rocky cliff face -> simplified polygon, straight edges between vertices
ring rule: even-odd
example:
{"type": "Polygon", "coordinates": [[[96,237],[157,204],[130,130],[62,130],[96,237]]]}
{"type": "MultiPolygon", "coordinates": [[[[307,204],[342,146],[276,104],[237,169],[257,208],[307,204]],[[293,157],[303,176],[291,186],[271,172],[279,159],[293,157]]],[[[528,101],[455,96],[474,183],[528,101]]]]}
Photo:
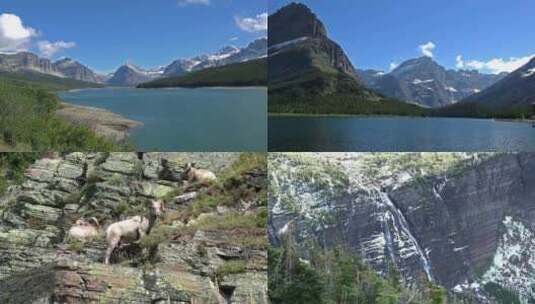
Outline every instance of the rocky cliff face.
{"type": "Polygon", "coordinates": [[[72,59],[68,58],[63,59],[53,62],[48,59],[40,57],[30,52],[22,52],[15,54],[0,54],[0,71],[7,71],[11,72],[26,71],[36,72],[49,75],[65,78],[69,78],[82,81],[96,83],[104,83],[105,77],[97,74],[87,67],[72,59]]]}
{"type": "Polygon", "coordinates": [[[103,82],[103,76],[97,74],[87,67],[74,60],[69,58],[65,58],[57,61],[54,64],[55,69],[66,77],[82,81],[97,83],[103,82]]]}
{"type": "MultiPolygon", "coordinates": [[[[193,187],[199,198],[172,199],[186,189],[180,186],[183,163],[192,161],[225,177],[239,158],[237,154],[227,153],[110,153],[73,153],[64,156],[39,160],[27,170],[24,183],[19,186],[12,186],[0,201],[0,302],[5,303],[259,303],[267,303],[266,251],[264,246],[265,230],[243,224],[245,220],[255,219],[260,201],[256,193],[265,189],[265,170],[242,171],[239,184],[241,190],[250,195],[237,202],[226,197],[227,204],[220,203],[221,196],[216,196],[217,188],[193,187]],[[136,214],[143,214],[145,200],[166,197],[168,201],[165,215],[139,244],[129,245],[115,253],[112,265],[104,265],[102,261],[106,245],[103,234],[88,243],[73,242],[66,239],[66,232],[77,218],[96,216],[104,227],[115,221],[136,214]]],[[[229,183],[236,179],[227,179],[224,188],[233,189],[229,183]]]]}
{"type": "Polygon", "coordinates": [[[16,54],[0,54],[0,70],[9,71],[16,71],[25,70],[34,71],[46,74],[57,76],[64,76],[57,69],[51,61],[47,59],[40,58],[36,55],[32,53],[26,52],[21,52],[16,54]]]}
{"type": "Polygon", "coordinates": [[[327,31],[324,25],[310,9],[305,4],[291,3],[278,11],[269,17],[269,33],[268,37],[270,46],[275,45],[303,37],[316,38],[327,38],[327,31]]]}
{"type": "MultiPolygon", "coordinates": [[[[270,242],[279,244],[281,236],[289,231],[295,234],[298,241],[313,240],[323,246],[343,244],[356,254],[361,256],[380,273],[386,273],[390,264],[395,265],[407,283],[431,280],[446,287],[454,293],[469,295],[481,303],[497,303],[484,289],[485,284],[492,283],[517,292],[524,303],[535,297],[533,286],[535,279],[533,225],[535,190],[530,186],[535,180],[535,154],[474,155],[468,154],[381,154],[345,154],[321,155],[305,154],[300,156],[276,155],[270,161],[270,188],[269,205],[271,212],[269,223],[270,242]]],[[[306,259],[307,251],[303,245],[302,254],[306,259]]]]}

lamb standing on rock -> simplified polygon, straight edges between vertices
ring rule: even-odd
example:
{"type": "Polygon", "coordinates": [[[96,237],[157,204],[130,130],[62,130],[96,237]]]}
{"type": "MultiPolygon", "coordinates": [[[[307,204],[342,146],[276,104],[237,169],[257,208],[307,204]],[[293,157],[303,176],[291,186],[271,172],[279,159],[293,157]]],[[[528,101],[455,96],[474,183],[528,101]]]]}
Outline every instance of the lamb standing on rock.
{"type": "Polygon", "coordinates": [[[108,246],[105,257],[105,264],[109,264],[110,258],[114,250],[118,247],[121,242],[126,243],[134,243],[139,241],[144,236],[150,233],[150,231],[154,225],[157,218],[160,217],[165,208],[163,201],[158,200],[156,201],[152,201],[149,217],[147,218],[143,216],[135,216],[125,220],[111,224],[106,231],[106,238],[108,246]]]}
{"type": "Polygon", "coordinates": [[[98,236],[100,228],[97,218],[92,217],[90,220],[78,219],[73,226],[69,229],[68,234],[68,239],[75,240],[85,241],[89,241],[98,236]]]}
{"type": "Polygon", "coordinates": [[[189,183],[197,182],[202,185],[208,185],[213,182],[217,179],[215,174],[212,172],[208,170],[204,169],[199,169],[195,168],[195,164],[193,163],[188,163],[187,165],[186,163],[184,174],[185,178],[184,179],[189,183]]]}

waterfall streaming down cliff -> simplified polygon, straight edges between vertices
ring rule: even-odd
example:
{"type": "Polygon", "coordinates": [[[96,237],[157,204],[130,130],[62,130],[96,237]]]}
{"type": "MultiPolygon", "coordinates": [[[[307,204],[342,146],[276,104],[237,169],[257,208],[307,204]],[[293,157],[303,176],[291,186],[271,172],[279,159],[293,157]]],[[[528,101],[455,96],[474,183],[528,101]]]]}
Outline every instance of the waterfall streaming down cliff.
{"type": "MultiPolygon", "coordinates": [[[[387,193],[378,190],[379,196],[382,202],[387,208],[389,212],[385,212],[385,223],[387,219],[386,217],[391,214],[393,217],[393,225],[396,225],[401,231],[409,240],[420,259],[421,264],[426,274],[429,281],[434,281],[431,270],[431,264],[427,256],[427,255],[421,247],[417,239],[415,238],[410,229],[407,221],[403,213],[396,206],[389,197],[387,193]]],[[[388,234],[390,235],[390,232],[387,227],[388,234]]],[[[388,225],[387,223],[384,224],[388,225]]]]}

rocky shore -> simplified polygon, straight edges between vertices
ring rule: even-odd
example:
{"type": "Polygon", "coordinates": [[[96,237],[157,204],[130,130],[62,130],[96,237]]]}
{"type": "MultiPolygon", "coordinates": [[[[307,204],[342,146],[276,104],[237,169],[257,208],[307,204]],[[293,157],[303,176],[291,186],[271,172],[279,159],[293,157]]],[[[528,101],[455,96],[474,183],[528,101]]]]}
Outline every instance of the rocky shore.
{"type": "Polygon", "coordinates": [[[92,129],[96,134],[115,141],[124,141],[128,135],[128,131],[143,124],[137,121],[132,120],[106,110],[98,108],[69,104],[70,103],[61,102],[61,108],[56,113],[57,116],[71,123],[83,125],[92,129]]]}

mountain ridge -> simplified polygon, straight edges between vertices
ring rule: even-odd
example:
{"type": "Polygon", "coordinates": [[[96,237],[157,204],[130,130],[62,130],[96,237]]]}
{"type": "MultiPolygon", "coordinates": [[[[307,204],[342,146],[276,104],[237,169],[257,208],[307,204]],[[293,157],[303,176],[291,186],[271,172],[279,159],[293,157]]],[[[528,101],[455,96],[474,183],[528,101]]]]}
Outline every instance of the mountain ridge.
{"type": "Polygon", "coordinates": [[[473,103],[485,106],[491,108],[499,108],[521,106],[527,106],[535,103],[535,56],[530,61],[493,85],[475,95],[466,98],[463,102],[468,103],[473,103]]]}
{"type": "Polygon", "coordinates": [[[244,47],[226,46],[215,53],[200,55],[187,59],[178,59],[165,66],[147,69],[142,68],[129,63],[123,64],[112,73],[108,75],[102,75],[95,72],[90,68],[71,58],[63,58],[54,62],[46,58],[42,58],[35,54],[30,52],[21,52],[13,54],[0,54],[0,71],[10,72],[29,71],[37,72],[63,78],[68,78],[87,82],[112,85],[117,86],[135,86],[143,82],[149,81],[161,77],[179,76],[190,72],[212,67],[216,67],[234,63],[243,62],[260,58],[267,56],[267,38],[258,38],[244,47]]]}
{"type": "Polygon", "coordinates": [[[503,78],[506,74],[482,74],[477,71],[446,69],[431,58],[426,56],[406,60],[387,74],[383,71],[371,70],[357,70],[357,73],[364,81],[367,86],[387,96],[409,102],[415,103],[425,107],[436,108],[454,104],[473,94],[480,92],[503,78]]]}

